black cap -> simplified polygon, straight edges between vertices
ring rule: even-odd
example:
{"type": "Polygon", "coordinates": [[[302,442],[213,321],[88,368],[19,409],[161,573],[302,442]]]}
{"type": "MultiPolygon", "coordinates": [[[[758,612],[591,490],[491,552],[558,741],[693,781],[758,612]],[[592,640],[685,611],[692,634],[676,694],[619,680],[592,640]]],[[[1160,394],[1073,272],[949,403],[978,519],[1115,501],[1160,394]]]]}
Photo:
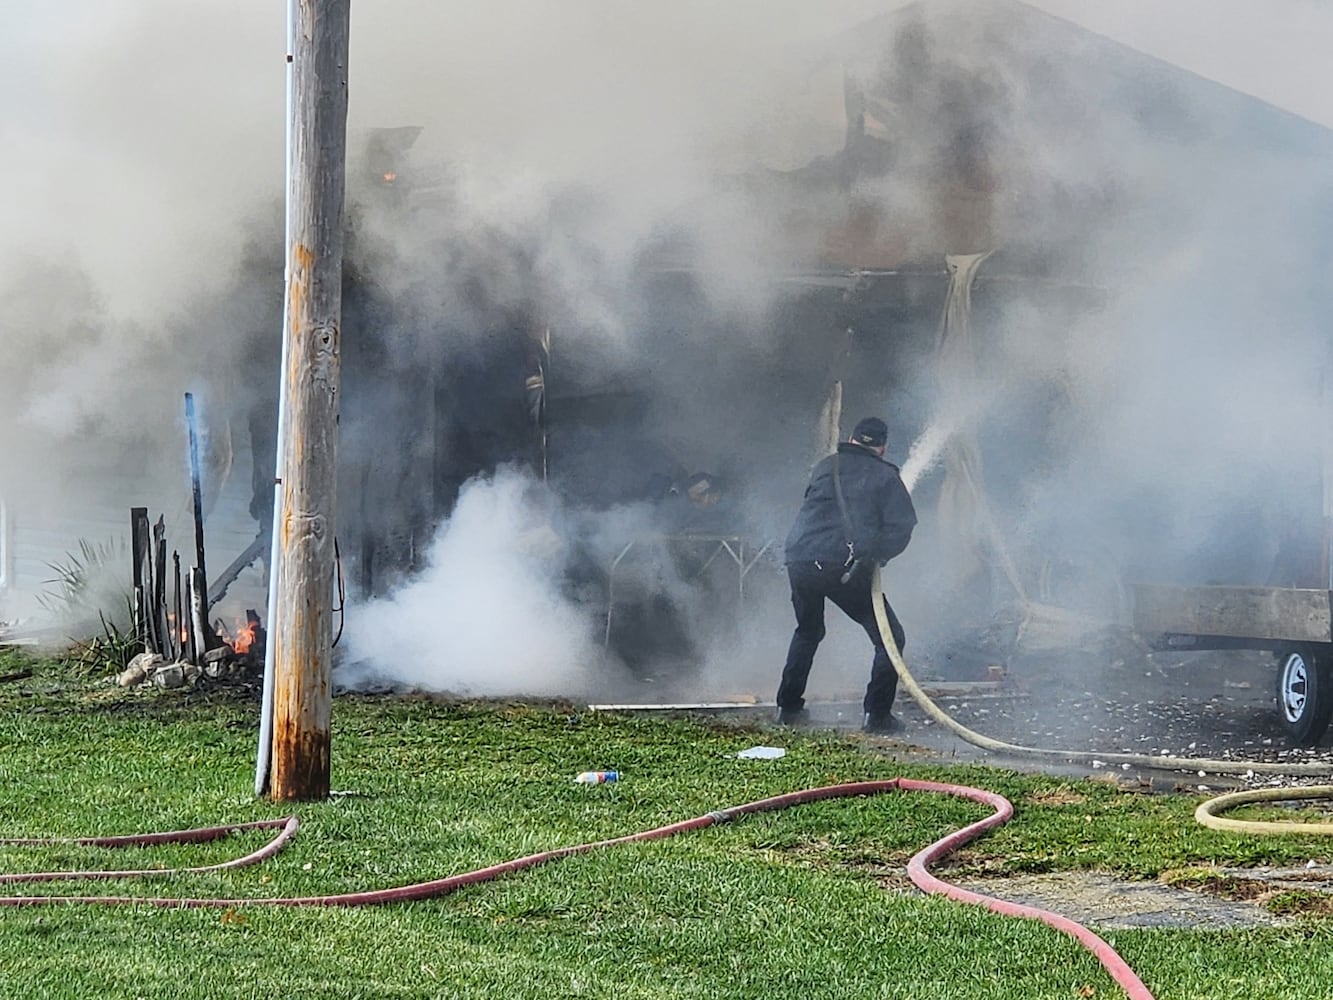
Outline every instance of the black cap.
{"type": "Polygon", "coordinates": [[[888,428],[884,421],[875,417],[866,417],[857,423],[851,437],[851,441],[870,448],[878,448],[886,445],[888,433],[888,428]]]}

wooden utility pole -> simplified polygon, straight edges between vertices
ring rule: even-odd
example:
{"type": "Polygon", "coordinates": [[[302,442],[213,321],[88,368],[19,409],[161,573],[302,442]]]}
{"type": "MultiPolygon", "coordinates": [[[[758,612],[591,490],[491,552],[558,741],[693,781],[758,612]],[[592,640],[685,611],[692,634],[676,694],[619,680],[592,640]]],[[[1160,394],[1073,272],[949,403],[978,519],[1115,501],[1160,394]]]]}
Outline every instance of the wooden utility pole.
{"type": "Polygon", "coordinates": [[[273,651],[271,798],[275,800],[325,799],[330,789],[331,648],[342,267],[350,0],[294,0],[293,16],[288,229],[283,417],[280,429],[280,505],[275,512],[276,598],[268,635],[273,651]]]}

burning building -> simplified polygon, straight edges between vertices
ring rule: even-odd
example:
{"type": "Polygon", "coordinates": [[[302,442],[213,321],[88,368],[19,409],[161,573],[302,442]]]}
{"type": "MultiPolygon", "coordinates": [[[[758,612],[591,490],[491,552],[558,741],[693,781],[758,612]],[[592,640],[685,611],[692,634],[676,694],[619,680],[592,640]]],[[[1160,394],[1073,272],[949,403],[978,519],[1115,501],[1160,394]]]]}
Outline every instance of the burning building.
{"type": "MultiPolygon", "coordinates": [[[[1004,600],[1047,601],[1123,621],[1128,580],[1142,579],[1258,580],[1269,575],[1286,525],[1302,523],[1310,550],[1321,546],[1323,452],[1301,429],[1317,418],[1330,303],[1321,277],[1328,262],[1327,219],[1333,198],[1323,167],[1333,149],[1328,130],[1017,2],[913,4],[861,26],[828,51],[824,98],[802,96],[838,123],[839,142],[801,166],[743,171],[679,210],[636,248],[631,268],[587,271],[609,283],[626,335],[610,345],[587,327],[558,284],[529,300],[529,345],[540,344],[545,392],[542,469],[574,503],[609,505],[651,499],[656,484],[706,469],[730,484],[740,525],[760,546],[783,535],[806,473],[846,414],[883,413],[897,432],[889,454],[907,465],[924,518],[915,543],[895,566],[904,612],[929,642],[985,620],[1004,600]]],[[[577,233],[580,198],[552,204],[550,230],[577,233]]],[[[517,412],[521,365],[510,363],[510,412],[517,412]]]]}
{"type": "MultiPolygon", "coordinates": [[[[667,213],[619,226],[621,206],[588,185],[543,189],[522,212],[488,212],[465,163],[420,152],[429,131],[377,131],[353,171],[345,293],[337,535],[355,599],[393,601],[425,579],[438,589],[424,607],[448,606],[537,521],[566,542],[558,558],[518,558],[559,577],[551,601],[577,608],[596,647],[618,627],[605,608],[611,563],[632,539],[674,532],[682,486],[701,473],[724,483],[726,504],[699,535],[746,539],[750,597],[722,618],[756,623],[739,655],[771,674],[787,627],[775,542],[784,534],[811,464],[857,416],[878,412],[895,428],[888,454],[912,475],[922,527],[886,581],[919,652],[986,618],[1013,596],[1117,614],[1127,578],[1235,580],[1267,573],[1286,523],[1321,520],[1320,453],[1310,445],[1328,317],[1328,130],[1012,0],[960,3],[923,0],[858,26],[795,68],[798,85],[771,90],[754,113],[796,123],[782,163],[751,163],[681,194],[667,213]],[[442,532],[470,523],[469,483],[501,483],[515,466],[558,499],[552,503],[476,493],[515,518],[459,579],[437,574],[442,532]]],[[[280,299],[280,244],[274,212],[225,297],[228,323],[244,346],[239,376],[208,413],[230,470],[210,523],[211,544],[240,553],[269,518],[280,299]]],[[[651,580],[672,596],[671,608],[640,607],[642,631],[698,630],[674,562],[651,580]]],[[[10,566],[37,561],[22,532],[9,541],[10,566]]],[[[446,640],[429,629],[427,643],[397,659],[426,660],[446,640]]],[[[546,660],[583,658],[589,646],[576,644],[546,660]]],[[[690,654],[708,660],[708,636],[690,654]]]]}

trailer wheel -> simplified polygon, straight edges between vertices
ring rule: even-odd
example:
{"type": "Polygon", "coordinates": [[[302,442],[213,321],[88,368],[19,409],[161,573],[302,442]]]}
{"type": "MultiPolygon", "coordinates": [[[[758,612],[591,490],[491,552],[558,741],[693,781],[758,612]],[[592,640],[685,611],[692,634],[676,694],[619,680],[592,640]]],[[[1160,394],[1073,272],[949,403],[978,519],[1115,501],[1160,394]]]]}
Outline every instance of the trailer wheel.
{"type": "Polygon", "coordinates": [[[1279,653],[1279,665],[1277,691],[1279,721],[1288,739],[1297,745],[1312,746],[1319,742],[1327,728],[1333,712],[1333,671],[1327,658],[1315,655],[1305,650],[1289,650],[1279,653]]]}

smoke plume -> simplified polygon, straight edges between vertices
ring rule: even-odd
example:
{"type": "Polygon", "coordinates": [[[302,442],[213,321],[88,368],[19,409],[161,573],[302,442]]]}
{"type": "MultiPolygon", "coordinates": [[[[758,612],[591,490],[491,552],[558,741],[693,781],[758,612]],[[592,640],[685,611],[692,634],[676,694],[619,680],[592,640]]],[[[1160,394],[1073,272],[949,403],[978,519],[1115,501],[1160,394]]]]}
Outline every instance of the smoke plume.
{"type": "MultiPolygon", "coordinates": [[[[767,693],[787,642],[780,544],[818,451],[820,413],[842,400],[842,431],[870,412],[891,422],[890,459],[906,463],[922,525],[885,580],[918,656],[949,645],[1014,596],[1124,619],[1126,581],[1265,582],[1286,530],[1320,522],[1322,456],[1307,429],[1321,426],[1327,262],[1326,130],[1017,2],[875,3],[489,4],[353,5],[348,296],[339,521],[371,524],[404,572],[354,591],[345,670],[462,693],[562,693],[608,667],[600,634],[608,566],[629,539],[679,529],[751,539],[748,557],[656,554],[631,574],[642,636],[676,639],[644,657],[686,662],[680,689],[767,693]],[[549,331],[550,478],[543,488],[505,467],[519,457],[488,379],[523,366],[515,332],[549,331]],[[964,327],[944,325],[947,255],[983,253],[964,327]],[[724,483],[724,503],[702,521],[670,490],[646,497],[650,481],[679,485],[701,472],[724,483]],[[376,144],[391,142],[403,183],[386,190],[376,144]]],[[[275,390],[282,251],[283,42],[281,4],[133,1],[110,10],[89,0],[67,17],[27,9],[0,42],[0,79],[14,112],[0,117],[0,302],[0,489],[25,537],[48,540],[21,563],[121,529],[130,502],[186,513],[181,393],[192,390],[204,410],[215,566],[252,536],[250,478],[275,390]]],[[[858,686],[863,638],[831,621],[825,679],[858,686]]],[[[370,578],[371,546],[347,554],[354,571],[370,578]]],[[[1126,14],[1105,30],[1133,31],[1126,14]]]]}
{"type": "Polygon", "coordinates": [[[602,650],[595,644],[587,616],[558,588],[568,546],[552,521],[554,511],[539,484],[516,471],[506,470],[490,480],[473,481],[463,490],[451,518],[436,532],[418,578],[391,597],[362,603],[352,612],[356,627],[348,632],[347,663],[338,670],[339,683],[353,687],[373,683],[396,683],[469,696],[519,693],[540,696],[586,695],[594,686],[602,650]]]}

